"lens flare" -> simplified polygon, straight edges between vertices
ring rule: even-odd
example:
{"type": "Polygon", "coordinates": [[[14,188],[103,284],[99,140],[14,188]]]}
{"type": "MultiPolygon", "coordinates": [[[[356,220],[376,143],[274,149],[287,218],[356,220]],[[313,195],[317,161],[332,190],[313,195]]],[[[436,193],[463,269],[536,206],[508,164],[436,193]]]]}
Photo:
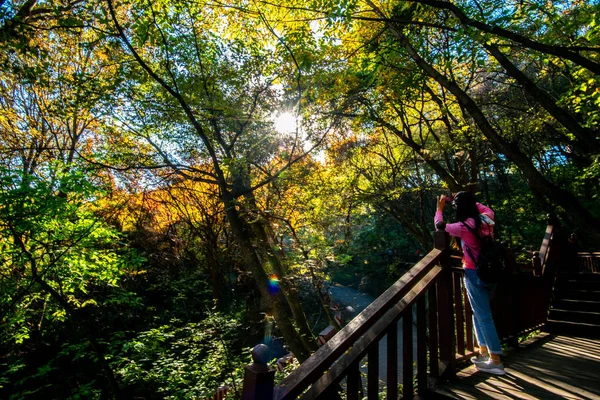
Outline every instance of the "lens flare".
{"type": "Polygon", "coordinates": [[[272,317],[266,314],[265,319],[265,330],[263,344],[269,346],[272,340],[272,332],[274,323],[272,317]]]}
{"type": "Polygon", "coordinates": [[[269,292],[271,295],[275,295],[279,293],[280,288],[279,285],[279,281],[277,275],[273,274],[269,276],[268,286],[269,292]]]}

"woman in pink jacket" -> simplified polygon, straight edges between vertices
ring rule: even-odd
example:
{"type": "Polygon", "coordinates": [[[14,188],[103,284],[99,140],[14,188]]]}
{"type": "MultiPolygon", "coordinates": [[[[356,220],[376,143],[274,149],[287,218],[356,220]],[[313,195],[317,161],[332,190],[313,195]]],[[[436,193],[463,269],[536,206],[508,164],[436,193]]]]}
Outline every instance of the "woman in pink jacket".
{"type": "MultiPolygon", "coordinates": [[[[456,209],[456,223],[447,223],[445,230],[452,236],[458,239],[463,251],[464,283],[473,312],[473,321],[476,335],[480,350],[480,354],[471,360],[479,370],[498,375],[505,375],[504,367],[501,361],[502,349],[492,316],[490,304],[496,285],[495,283],[485,283],[478,278],[476,264],[473,258],[477,259],[481,248],[480,241],[465,224],[479,233],[479,237],[493,234],[494,214],[493,210],[477,202],[474,196],[468,192],[459,192],[454,197],[453,204],[456,209]]],[[[437,209],[434,221],[436,225],[443,220],[443,213],[446,203],[446,195],[441,195],[437,200],[437,209]]]]}

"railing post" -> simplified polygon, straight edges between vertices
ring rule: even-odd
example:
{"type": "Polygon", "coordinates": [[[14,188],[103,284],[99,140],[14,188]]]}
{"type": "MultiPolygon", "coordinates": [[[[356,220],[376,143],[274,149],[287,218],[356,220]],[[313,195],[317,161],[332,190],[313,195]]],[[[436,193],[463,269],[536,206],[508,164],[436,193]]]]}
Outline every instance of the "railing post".
{"type": "Polygon", "coordinates": [[[538,251],[534,251],[532,257],[533,275],[537,277],[541,277],[542,273],[542,266],[541,261],[540,254],[538,251]]]}
{"type": "Polygon", "coordinates": [[[242,400],[271,400],[273,397],[274,379],[275,371],[268,368],[267,364],[269,357],[270,350],[265,344],[259,344],[253,348],[252,353],[253,363],[245,367],[245,371],[243,387],[242,400]]]}
{"type": "Polygon", "coordinates": [[[437,230],[434,234],[434,238],[435,248],[442,251],[444,253],[441,259],[442,272],[437,283],[438,316],[439,322],[438,326],[439,342],[440,375],[446,377],[451,377],[455,375],[455,358],[456,354],[455,345],[456,340],[455,335],[455,329],[453,295],[452,268],[451,264],[450,253],[449,236],[445,229],[446,224],[441,222],[436,225],[437,230]]]}

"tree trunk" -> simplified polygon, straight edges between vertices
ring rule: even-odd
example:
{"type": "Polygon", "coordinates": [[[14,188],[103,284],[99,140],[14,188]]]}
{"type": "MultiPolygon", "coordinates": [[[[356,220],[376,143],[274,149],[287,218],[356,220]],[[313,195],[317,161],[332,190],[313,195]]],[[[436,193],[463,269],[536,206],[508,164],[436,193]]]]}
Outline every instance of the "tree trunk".
{"type": "Polygon", "coordinates": [[[225,204],[225,211],[236,239],[263,299],[275,319],[276,323],[282,334],[286,343],[296,358],[301,362],[307,359],[311,354],[310,350],[306,348],[301,337],[295,328],[292,320],[290,319],[289,310],[281,293],[275,293],[271,294],[268,287],[268,277],[264,270],[252,240],[252,230],[248,225],[241,217],[235,206],[235,200],[229,192],[223,192],[223,200],[225,204]]]}
{"type": "MultiPolygon", "coordinates": [[[[323,286],[323,280],[318,278],[315,273],[313,265],[309,267],[313,285],[316,292],[321,305],[328,319],[330,325],[334,326],[337,330],[341,330],[341,326],[335,318],[335,316],[330,307],[332,303],[324,297],[322,290],[323,286]]],[[[301,245],[301,241],[296,232],[293,226],[289,220],[283,219],[290,231],[296,242],[300,248],[305,261],[309,261],[309,252],[301,245]]]]}
{"type": "MultiPolygon", "coordinates": [[[[274,273],[278,276],[281,289],[286,299],[292,313],[295,323],[299,330],[300,336],[305,348],[312,352],[316,351],[318,347],[307,321],[306,316],[300,301],[298,290],[287,276],[279,257],[275,252],[272,246],[269,238],[265,232],[264,220],[259,220],[252,223],[253,232],[258,244],[256,246],[264,265],[265,260],[272,269],[274,273]]],[[[250,203],[254,203],[253,197],[250,203]]],[[[255,203],[251,205],[255,208],[255,203]]]]}

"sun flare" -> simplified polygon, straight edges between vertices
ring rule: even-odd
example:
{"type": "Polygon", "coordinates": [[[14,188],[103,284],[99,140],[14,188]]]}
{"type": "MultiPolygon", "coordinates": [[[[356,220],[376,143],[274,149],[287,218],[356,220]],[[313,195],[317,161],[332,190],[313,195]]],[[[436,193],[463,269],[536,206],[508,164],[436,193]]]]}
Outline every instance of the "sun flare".
{"type": "Polygon", "coordinates": [[[297,122],[296,117],[291,113],[287,112],[283,112],[276,117],[274,122],[275,126],[275,130],[280,133],[287,134],[294,132],[296,130],[297,122]]]}

